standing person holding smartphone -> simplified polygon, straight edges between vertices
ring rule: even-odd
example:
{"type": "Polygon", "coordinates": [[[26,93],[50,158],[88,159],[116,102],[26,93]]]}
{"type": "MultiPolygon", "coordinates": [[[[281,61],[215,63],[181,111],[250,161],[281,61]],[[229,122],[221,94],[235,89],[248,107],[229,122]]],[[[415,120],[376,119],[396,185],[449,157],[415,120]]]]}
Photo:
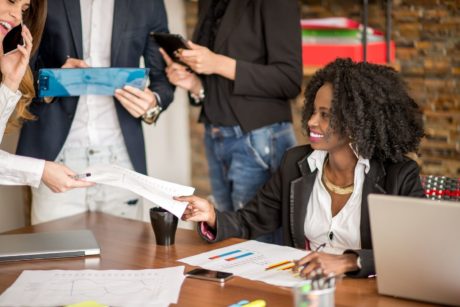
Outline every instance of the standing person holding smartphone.
{"type": "MultiPolygon", "coordinates": [[[[0,91],[0,143],[6,129],[20,126],[24,120],[34,120],[35,118],[28,110],[29,105],[35,94],[33,78],[29,65],[29,57],[37,50],[37,44],[33,46],[33,39],[38,44],[41,38],[46,16],[46,0],[28,0],[16,1],[0,0],[0,38],[1,42],[0,59],[1,80],[0,91]],[[19,33],[10,33],[12,31],[19,33]]],[[[74,188],[91,186],[90,182],[72,179],[75,173],[64,165],[39,159],[19,156],[10,154],[0,149],[0,184],[7,185],[30,185],[37,188],[41,182],[54,192],[62,192],[74,188]]]]}
{"type": "MultiPolygon", "coordinates": [[[[150,86],[143,91],[129,86],[117,90],[114,96],[100,96],[88,95],[77,97],[54,98],[51,103],[36,100],[31,109],[32,113],[39,117],[37,121],[27,123],[22,129],[17,152],[32,157],[42,157],[50,160],[61,161],[75,169],[83,170],[92,165],[99,164],[114,164],[146,174],[146,160],[142,126],[142,120],[151,124],[157,119],[160,112],[165,110],[173,99],[173,87],[168,81],[164,73],[164,63],[156,45],[149,36],[150,32],[168,32],[166,13],[163,0],[48,0],[48,13],[42,42],[32,67],[36,72],[41,68],[125,67],[138,67],[142,56],[146,67],[150,69],[150,86]]],[[[55,194],[45,187],[32,190],[32,224],[39,223],[87,211],[101,211],[124,217],[136,219],[141,218],[143,213],[142,202],[138,195],[126,190],[103,185],[99,185],[83,191],[73,191],[60,195],[55,194]],[[53,205],[59,203],[59,208],[53,205]]]]}
{"type": "MultiPolygon", "coordinates": [[[[166,53],[162,52],[168,66],[166,71],[170,82],[189,91],[193,103],[202,104],[202,109],[199,121],[205,124],[205,144],[213,196],[217,208],[224,211],[231,211],[240,209],[270,177],[277,167],[285,150],[296,144],[291,122],[292,118],[289,100],[294,98],[300,93],[302,78],[300,15],[297,0],[200,0],[199,5],[199,21],[189,50],[185,49],[178,53],[179,60],[189,66],[194,72],[190,72],[186,67],[172,61],[166,53]]],[[[272,242],[274,238],[266,237],[262,241],[272,242]]]]}

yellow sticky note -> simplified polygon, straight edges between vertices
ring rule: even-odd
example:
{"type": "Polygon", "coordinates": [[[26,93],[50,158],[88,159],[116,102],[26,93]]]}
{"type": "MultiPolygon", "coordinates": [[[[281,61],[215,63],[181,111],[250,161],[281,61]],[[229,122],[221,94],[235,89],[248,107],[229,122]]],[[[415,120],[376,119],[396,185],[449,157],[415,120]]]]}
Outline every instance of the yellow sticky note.
{"type": "Polygon", "coordinates": [[[100,304],[94,301],[85,301],[80,303],[63,306],[66,307],[109,307],[109,306],[101,304],[100,304]]]}

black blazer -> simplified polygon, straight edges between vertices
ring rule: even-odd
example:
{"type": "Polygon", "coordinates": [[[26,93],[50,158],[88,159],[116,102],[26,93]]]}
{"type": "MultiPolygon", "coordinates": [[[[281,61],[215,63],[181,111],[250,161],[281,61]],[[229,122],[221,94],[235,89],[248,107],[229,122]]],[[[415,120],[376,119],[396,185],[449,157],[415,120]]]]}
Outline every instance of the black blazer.
{"type": "MultiPolygon", "coordinates": [[[[167,19],[163,0],[115,0],[111,49],[111,67],[138,67],[141,56],[144,57],[146,67],[150,67],[150,89],[160,95],[162,108],[166,109],[173,97],[173,88],[168,81],[164,73],[165,65],[159,52],[158,47],[149,36],[149,31],[168,32],[167,19]]],[[[17,154],[54,161],[61,149],[69,132],[77,106],[78,97],[57,98],[51,105],[38,100],[33,102],[30,108],[31,112],[39,118],[34,121],[26,122],[23,126],[18,145],[17,154]]],[[[48,14],[42,41],[38,51],[31,64],[33,71],[43,68],[60,68],[68,57],[83,59],[80,1],[76,0],[48,0],[48,14]]],[[[115,106],[128,153],[135,170],[146,174],[146,165],[145,148],[141,123],[140,119],[132,117],[117,100],[115,106]]]]}
{"type": "MultiPolygon", "coordinates": [[[[231,0],[228,6],[217,33],[214,48],[214,52],[236,59],[236,79],[232,81],[216,75],[202,75],[205,88],[216,87],[228,89],[230,93],[230,106],[239,124],[245,132],[278,122],[291,121],[291,110],[288,100],[296,97],[301,92],[302,72],[301,36],[299,6],[297,0],[231,0]]],[[[199,31],[207,12],[213,0],[199,0],[199,18],[193,39],[196,43],[199,31]]],[[[209,99],[216,98],[206,96],[204,103],[209,99]]]]}
{"type": "MultiPolygon", "coordinates": [[[[308,203],[315,181],[317,170],[312,172],[309,167],[307,159],[313,150],[309,145],[294,147],[287,151],[279,169],[265,185],[245,207],[235,212],[217,212],[216,240],[221,240],[229,237],[256,238],[263,234],[272,232],[282,225],[284,244],[298,248],[305,249],[304,223],[308,207],[308,203]]],[[[355,275],[360,277],[375,274],[368,207],[368,195],[372,193],[410,196],[419,197],[426,197],[420,181],[418,164],[414,161],[408,158],[398,163],[388,162],[384,163],[374,160],[370,160],[370,171],[366,174],[363,187],[360,230],[362,250],[354,251],[361,257],[362,269],[355,275]]]]}

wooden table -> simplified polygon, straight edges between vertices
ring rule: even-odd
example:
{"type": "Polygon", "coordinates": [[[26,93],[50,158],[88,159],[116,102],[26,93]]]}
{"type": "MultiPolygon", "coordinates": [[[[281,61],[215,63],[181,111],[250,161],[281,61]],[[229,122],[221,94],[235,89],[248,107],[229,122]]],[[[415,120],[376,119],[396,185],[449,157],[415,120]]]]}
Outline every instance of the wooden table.
{"type": "MultiPolygon", "coordinates": [[[[241,239],[231,239],[215,244],[209,244],[202,241],[195,231],[178,229],[176,236],[176,245],[169,247],[156,246],[153,232],[150,224],[116,217],[100,213],[87,213],[55,221],[22,228],[8,233],[23,233],[78,229],[86,228],[92,230],[101,248],[101,256],[94,257],[65,258],[56,260],[40,260],[0,263],[0,294],[4,291],[13,283],[23,270],[31,270],[38,269],[42,270],[61,269],[75,270],[90,269],[106,270],[111,269],[136,269],[159,268],[171,266],[185,265],[175,260],[214,249],[241,242],[241,239]]],[[[293,298],[290,289],[268,285],[264,283],[247,280],[239,277],[235,277],[223,285],[214,282],[192,279],[186,279],[183,284],[180,295],[178,306],[225,306],[243,299],[253,300],[258,299],[263,299],[267,302],[267,306],[293,306],[293,298]]],[[[351,279],[345,278],[337,284],[335,299],[337,306],[431,306],[426,304],[377,295],[376,279],[351,279]]],[[[192,268],[186,265],[186,270],[192,268]]]]}

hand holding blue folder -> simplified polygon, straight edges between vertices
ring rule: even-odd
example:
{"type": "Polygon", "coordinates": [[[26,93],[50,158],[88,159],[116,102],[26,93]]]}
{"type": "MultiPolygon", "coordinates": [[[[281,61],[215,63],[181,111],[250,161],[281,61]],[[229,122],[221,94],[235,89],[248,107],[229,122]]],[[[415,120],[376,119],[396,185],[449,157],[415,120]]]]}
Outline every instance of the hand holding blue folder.
{"type": "Polygon", "coordinates": [[[98,95],[113,96],[116,89],[123,88],[126,84],[139,89],[144,90],[147,84],[149,68],[64,68],[62,69],[40,69],[38,79],[38,97],[62,97],[86,95],[98,95]]]}

